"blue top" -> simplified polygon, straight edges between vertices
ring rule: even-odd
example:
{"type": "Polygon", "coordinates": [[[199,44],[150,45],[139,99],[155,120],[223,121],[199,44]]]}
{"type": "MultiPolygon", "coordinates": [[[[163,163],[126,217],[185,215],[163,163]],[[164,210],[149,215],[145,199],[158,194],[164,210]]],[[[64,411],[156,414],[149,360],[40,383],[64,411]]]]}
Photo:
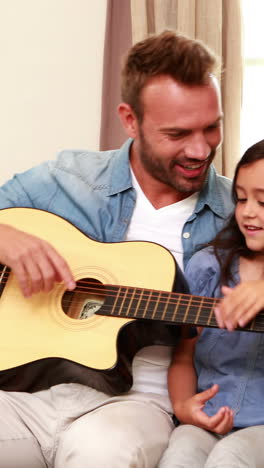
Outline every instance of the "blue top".
{"type": "MultiPolygon", "coordinates": [[[[130,138],[120,149],[102,152],[70,151],[64,151],[59,154],[56,161],[45,162],[21,174],[17,175],[0,188],[0,209],[11,207],[29,207],[46,210],[65,218],[90,237],[100,242],[118,242],[124,240],[135,204],[135,190],[133,189],[129,164],[129,150],[132,142],[130,138]]],[[[200,194],[194,211],[185,224],[183,230],[184,265],[199,247],[212,239],[221,228],[233,208],[230,196],[231,180],[217,174],[215,170],[211,165],[207,180],[200,194]]]]}
{"type": "MultiPolygon", "coordinates": [[[[194,360],[198,378],[198,393],[215,384],[219,384],[219,391],[213,399],[207,402],[204,409],[207,414],[211,416],[215,414],[221,406],[230,406],[235,412],[234,427],[239,428],[264,424],[264,335],[260,333],[235,331],[231,332],[221,329],[204,328],[197,342],[194,360]]],[[[209,297],[222,297],[219,285],[220,270],[218,262],[209,249],[203,249],[195,254],[189,262],[186,269],[186,275],[192,294],[209,297]]],[[[233,268],[234,283],[229,283],[231,287],[240,282],[238,265],[238,261],[234,261],[233,268]]]]}

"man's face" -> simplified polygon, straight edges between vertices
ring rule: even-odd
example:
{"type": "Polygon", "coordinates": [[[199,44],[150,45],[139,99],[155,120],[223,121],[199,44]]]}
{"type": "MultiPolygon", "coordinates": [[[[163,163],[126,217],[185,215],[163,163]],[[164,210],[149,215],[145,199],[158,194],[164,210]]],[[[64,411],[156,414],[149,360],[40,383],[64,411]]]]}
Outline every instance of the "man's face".
{"type": "Polygon", "coordinates": [[[178,198],[184,198],[190,194],[201,189],[205,180],[209,167],[215,155],[216,150],[222,139],[222,113],[218,89],[213,79],[208,85],[200,86],[188,86],[180,84],[167,76],[160,76],[151,80],[142,91],[141,98],[141,103],[143,111],[143,121],[138,124],[138,132],[134,142],[131,160],[132,166],[151,178],[176,190],[182,196],[178,198]]]}

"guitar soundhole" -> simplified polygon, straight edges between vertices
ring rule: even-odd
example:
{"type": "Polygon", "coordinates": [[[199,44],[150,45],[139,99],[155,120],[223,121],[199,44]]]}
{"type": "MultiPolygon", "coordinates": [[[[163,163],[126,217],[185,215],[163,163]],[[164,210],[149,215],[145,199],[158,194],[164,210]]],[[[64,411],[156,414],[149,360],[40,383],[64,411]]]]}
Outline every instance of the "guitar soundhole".
{"type": "Polygon", "coordinates": [[[72,291],[66,291],[62,298],[62,308],[65,314],[70,317],[75,319],[80,320],[86,319],[94,315],[103,305],[105,296],[104,287],[101,282],[92,278],[85,278],[77,281],[76,288],[72,291]]]}

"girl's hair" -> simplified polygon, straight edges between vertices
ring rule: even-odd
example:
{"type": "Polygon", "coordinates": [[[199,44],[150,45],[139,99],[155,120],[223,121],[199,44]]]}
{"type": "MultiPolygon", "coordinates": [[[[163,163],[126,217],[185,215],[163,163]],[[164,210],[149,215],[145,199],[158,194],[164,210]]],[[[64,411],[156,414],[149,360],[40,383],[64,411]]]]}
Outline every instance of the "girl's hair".
{"type": "MultiPolygon", "coordinates": [[[[214,253],[221,267],[221,272],[220,281],[221,285],[226,284],[230,280],[232,280],[232,274],[231,267],[233,259],[238,255],[248,258],[252,257],[257,254],[249,249],[246,244],[245,239],[238,226],[236,220],[234,212],[227,224],[218,234],[213,241],[208,244],[213,247],[214,253]]],[[[236,205],[237,202],[236,187],[237,178],[240,168],[251,164],[257,161],[264,159],[264,140],[261,140],[246,150],[246,151],[238,163],[235,172],[232,185],[232,197],[236,205]]]]}

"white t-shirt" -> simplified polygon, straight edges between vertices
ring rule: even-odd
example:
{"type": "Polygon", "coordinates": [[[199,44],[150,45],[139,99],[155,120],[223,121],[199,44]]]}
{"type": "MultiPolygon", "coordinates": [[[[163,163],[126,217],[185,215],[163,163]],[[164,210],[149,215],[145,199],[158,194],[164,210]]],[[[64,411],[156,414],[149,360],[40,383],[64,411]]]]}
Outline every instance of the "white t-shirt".
{"type": "MultiPolygon", "coordinates": [[[[198,197],[198,192],[185,199],[159,209],[155,209],[145,195],[132,172],[132,181],[137,194],[136,204],[126,236],[127,241],[143,240],[157,243],[167,248],[173,255],[181,268],[183,268],[183,259],[182,230],[185,223],[194,210],[198,197]]],[[[158,394],[164,397],[166,410],[171,410],[167,387],[167,373],[171,358],[172,347],[163,346],[149,346],[140,350],[135,357],[133,363],[133,385],[131,391],[137,391],[158,394]]]]}
{"type": "Polygon", "coordinates": [[[126,236],[126,240],[130,241],[134,240],[151,241],[159,244],[165,247],[172,253],[181,269],[183,269],[183,258],[182,231],[184,224],[193,212],[198,198],[197,192],[183,200],[156,210],[146,196],[139,185],[132,171],[132,177],[133,185],[136,191],[137,195],[135,207],[126,236]]]}

